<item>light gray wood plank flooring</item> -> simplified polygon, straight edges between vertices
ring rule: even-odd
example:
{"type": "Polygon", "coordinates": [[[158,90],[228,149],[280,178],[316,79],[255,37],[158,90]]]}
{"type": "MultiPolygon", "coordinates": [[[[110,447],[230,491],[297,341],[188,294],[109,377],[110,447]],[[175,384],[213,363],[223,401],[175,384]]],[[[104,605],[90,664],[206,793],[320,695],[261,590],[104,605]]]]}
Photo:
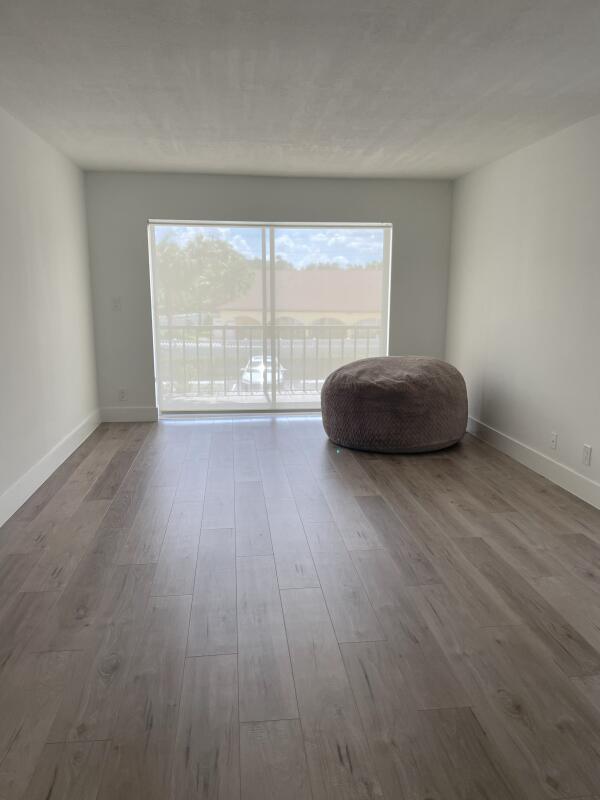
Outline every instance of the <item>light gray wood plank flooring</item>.
{"type": "Polygon", "coordinates": [[[455,448],[429,455],[389,456],[346,451],[327,442],[319,416],[307,414],[101,425],[0,530],[0,796],[12,800],[279,800],[593,800],[600,797],[600,512],[469,435],[455,448]]]}

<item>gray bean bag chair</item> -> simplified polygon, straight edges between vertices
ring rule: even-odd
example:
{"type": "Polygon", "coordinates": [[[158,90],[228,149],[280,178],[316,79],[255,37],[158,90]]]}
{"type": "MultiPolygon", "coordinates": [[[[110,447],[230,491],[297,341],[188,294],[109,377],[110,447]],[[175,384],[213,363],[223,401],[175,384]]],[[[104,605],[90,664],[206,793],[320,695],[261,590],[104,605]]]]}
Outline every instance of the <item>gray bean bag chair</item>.
{"type": "Polygon", "coordinates": [[[323,425],[331,441],[342,446],[361,450],[392,453],[404,453],[434,451],[448,447],[458,442],[465,433],[467,421],[467,396],[465,382],[460,372],[447,362],[433,358],[404,356],[367,358],[343,366],[331,373],[323,384],[321,398],[323,425]]]}

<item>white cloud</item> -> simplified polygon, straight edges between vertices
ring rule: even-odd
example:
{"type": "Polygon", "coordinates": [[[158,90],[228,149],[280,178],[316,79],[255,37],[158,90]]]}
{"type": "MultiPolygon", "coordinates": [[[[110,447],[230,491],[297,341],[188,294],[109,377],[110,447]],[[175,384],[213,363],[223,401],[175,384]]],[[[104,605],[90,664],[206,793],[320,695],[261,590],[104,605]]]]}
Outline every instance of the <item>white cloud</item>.
{"type": "MultiPolygon", "coordinates": [[[[383,257],[383,231],[369,228],[277,228],[275,238],[276,256],[290,262],[299,269],[311,264],[336,263],[342,266],[363,264],[383,257]]],[[[258,227],[245,228],[213,225],[201,226],[181,226],[162,226],[156,231],[159,238],[169,232],[173,232],[177,241],[183,244],[197,236],[204,236],[227,241],[243,255],[249,258],[261,257],[261,233],[258,227]]]]}
{"type": "Polygon", "coordinates": [[[277,247],[284,248],[292,250],[295,249],[296,245],[295,241],[290,235],[286,234],[280,234],[275,237],[275,244],[277,247]]]}
{"type": "Polygon", "coordinates": [[[242,235],[238,233],[229,239],[230,244],[239,252],[247,258],[253,258],[260,257],[261,253],[254,251],[247,241],[242,235]]]}

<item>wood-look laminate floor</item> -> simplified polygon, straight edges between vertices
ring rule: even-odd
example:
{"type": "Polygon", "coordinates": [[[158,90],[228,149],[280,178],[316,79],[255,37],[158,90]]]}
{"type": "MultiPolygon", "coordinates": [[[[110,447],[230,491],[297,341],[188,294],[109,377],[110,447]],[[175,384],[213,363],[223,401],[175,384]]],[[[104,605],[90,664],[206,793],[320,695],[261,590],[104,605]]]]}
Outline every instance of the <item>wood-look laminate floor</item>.
{"type": "Polygon", "coordinates": [[[5,800],[271,800],[518,800],[600,798],[600,512],[469,436],[457,447],[437,454],[390,457],[340,450],[326,440],[318,416],[261,417],[102,425],[0,530],[0,799],[5,800]]]}

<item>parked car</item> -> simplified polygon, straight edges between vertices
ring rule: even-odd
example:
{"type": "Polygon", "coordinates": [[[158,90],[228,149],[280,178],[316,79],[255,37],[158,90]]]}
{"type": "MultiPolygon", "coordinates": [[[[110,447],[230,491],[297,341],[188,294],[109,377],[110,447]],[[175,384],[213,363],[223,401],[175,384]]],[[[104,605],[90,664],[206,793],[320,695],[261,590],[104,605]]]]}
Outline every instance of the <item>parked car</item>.
{"type": "MultiPolygon", "coordinates": [[[[264,358],[260,355],[254,355],[247,363],[241,371],[241,376],[240,381],[243,388],[259,388],[265,384],[268,386],[272,385],[273,373],[271,355],[264,358]]],[[[280,386],[283,382],[286,371],[277,358],[275,370],[276,374],[276,385],[280,386]]]]}

